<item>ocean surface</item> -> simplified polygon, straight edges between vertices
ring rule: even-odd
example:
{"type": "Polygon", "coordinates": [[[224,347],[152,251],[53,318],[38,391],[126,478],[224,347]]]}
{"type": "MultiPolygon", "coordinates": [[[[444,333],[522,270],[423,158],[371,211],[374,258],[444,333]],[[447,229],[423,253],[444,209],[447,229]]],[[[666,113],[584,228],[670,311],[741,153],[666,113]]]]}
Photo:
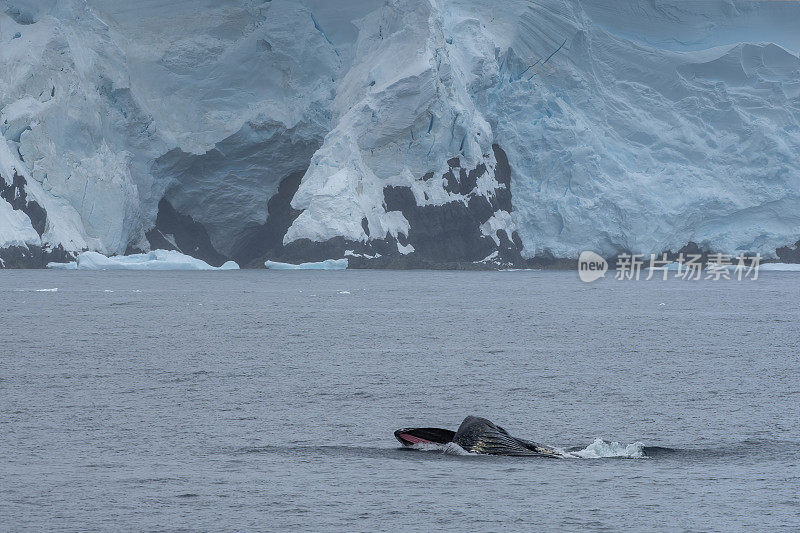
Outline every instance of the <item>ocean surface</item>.
{"type": "Polygon", "coordinates": [[[601,281],[584,285],[575,272],[297,271],[160,272],[0,271],[0,531],[80,531],[94,530],[213,531],[374,530],[559,531],[798,531],[800,520],[800,274],[763,272],[757,281],[601,281]],[[453,452],[400,449],[392,431],[401,427],[430,426],[454,429],[469,414],[487,417],[514,435],[573,451],[562,459],[465,456],[453,452]]]}

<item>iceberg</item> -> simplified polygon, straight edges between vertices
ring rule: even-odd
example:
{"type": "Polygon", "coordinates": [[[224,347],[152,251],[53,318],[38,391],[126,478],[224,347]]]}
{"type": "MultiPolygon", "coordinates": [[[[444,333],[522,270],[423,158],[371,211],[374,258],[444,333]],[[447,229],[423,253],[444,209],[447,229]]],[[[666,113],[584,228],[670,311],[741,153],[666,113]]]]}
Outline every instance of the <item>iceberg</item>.
{"type": "Polygon", "coordinates": [[[231,260],[218,267],[214,267],[203,261],[172,250],[155,250],[148,253],[136,254],[125,256],[113,256],[109,257],[94,251],[87,251],[80,254],[76,257],[76,261],[67,263],[56,263],[52,262],[47,264],[47,269],[76,270],[238,270],[240,266],[231,260]]]}
{"type": "Polygon", "coordinates": [[[330,259],[319,262],[311,262],[296,264],[285,263],[272,261],[265,261],[265,268],[272,270],[345,270],[348,266],[348,259],[344,258],[345,259],[330,259]]]}

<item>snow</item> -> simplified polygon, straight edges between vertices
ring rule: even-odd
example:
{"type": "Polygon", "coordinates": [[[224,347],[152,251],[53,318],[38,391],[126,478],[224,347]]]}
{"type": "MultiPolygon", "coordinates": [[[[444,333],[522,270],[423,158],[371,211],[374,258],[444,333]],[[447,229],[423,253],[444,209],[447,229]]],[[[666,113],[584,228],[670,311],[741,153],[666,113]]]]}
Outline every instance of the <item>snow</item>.
{"type": "Polygon", "coordinates": [[[362,254],[356,253],[352,250],[345,250],[344,255],[347,257],[359,257],[369,259],[373,259],[380,258],[382,254],[376,253],[374,255],[366,254],[362,254]]]}
{"type": "Polygon", "coordinates": [[[480,261],[473,262],[477,264],[482,263],[486,263],[488,262],[497,260],[498,256],[499,256],[499,252],[495,250],[480,261]]]}
{"type": "Polygon", "coordinates": [[[513,232],[516,229],[511,214],[505,211],[496,211],[485,223],[481,225],[481,230],[483,234],[492,238],[496,244],[500,245],[500,240],[496,233],[501,230],[506,232],[508,238],[510,239],[513,232]]]}
{"type": "Polygon", "coordinates": [[[29,244],[40,245],[40,238],[37,232],[32,227],[29,217],[21,211],[12,209],[11,205],[5,200],[0,197],[0,248],[15,246],[27,247],[29,244]]]}
{"type": "Polygon", "coordinates": [[[508,216],[496,215],[482,230],[496,239],[495,230],[518,231],[528,257],[547,251],[557,257],[575,257],[584,249],[611,256],[623,251],[646,254],[678,249],[691,241],[723,254],[742,250],[774,259],[775,249],[800,240],[800,56],[800,3],[726,0],[582,2],[577,0],[421,2],[417,0],[274,0],[270,2],[191,0],[131,3],[127,0],[88,0],[72,2],[24,2],[26,25],[0,12],[0,175],[9,183],[14,170],[26,178],[28,194],[48,212],[47,229],[39,241],[23,217],[0,203],[0,248],[20,243],[121,254],[131,245],[147,249],[143,234],[153,226],[161,197],[205,226],[216,248],[227,254],[241,231],[266,220],[267,200],[287,175],[305,174],[291,206],[302,211],[283,239],[321,241],[339,236],[357,241],[409,233],[409,223],[400,212],[385,212],[382,189],[387,185],[410,185],[418,203],[440,204],[460,198],[444,191],[441,177],[450,158],[459,156],[466,169],[483,162],[489,169],[478,190],[490,194],[495,163],[491,145],[497,142],[509,157],[514,211],[508,216]],[[369,237],[360,223],[367,218],[369,237]],[[435,179],[419,180],[430,171],[435,179]]]}
{"type": "Polygon", "coordinates": [[[47,268],[53,269],[76,270],[236,270],[240,268],[234,261],[229,261],[218,267],[214,267],[201,260],[170,250],[156,250],[143,254],[134,254],[126,256],[114,256],[108,257],[93,251],[87,251],[80,254],[76,257],[76,261],[68,263],[48,263],[47,268]]]}
{"type": "Polygon", "coordinates": [[[398,241],[397,244],[397,248],[399,253],[403,255],[407,255],[414,252],[415,250],[414,248],[411,244],[403,245],[398,241]]]}
{"type": "Polygon", "coordinates": [[[319,262],[311,262],[296,264],[285,263],[272,261],[266,261],[265,264],[266,268],[272,270],[345,270],[348,266],[348,259],[344,258],[345,259],[330,259],[319,262]]]}

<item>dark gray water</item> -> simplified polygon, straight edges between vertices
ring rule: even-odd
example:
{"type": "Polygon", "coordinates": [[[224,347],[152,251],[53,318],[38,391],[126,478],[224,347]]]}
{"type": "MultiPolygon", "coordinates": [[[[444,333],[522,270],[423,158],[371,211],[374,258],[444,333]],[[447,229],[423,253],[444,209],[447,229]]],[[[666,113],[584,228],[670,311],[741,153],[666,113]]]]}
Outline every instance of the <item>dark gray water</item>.
{"type": "Polygon", "coordinates": [[[764,272],[758,281],[579,282],[573,272],[100,272],[0,271],[0,530],[388,530],[404,529],[503,530],[798,530],[800,510],[800,355],[800,274],[764,272]],[[618,457],[554,459],[465,456],[398,449],[393,429],[426,424],[455,429],[466,414],[484,415],[518,436],[565,448],[583,449],[582,455],[614,455],[618,457]],[[634,458],[638,441],[650,458],[634,458]]]}

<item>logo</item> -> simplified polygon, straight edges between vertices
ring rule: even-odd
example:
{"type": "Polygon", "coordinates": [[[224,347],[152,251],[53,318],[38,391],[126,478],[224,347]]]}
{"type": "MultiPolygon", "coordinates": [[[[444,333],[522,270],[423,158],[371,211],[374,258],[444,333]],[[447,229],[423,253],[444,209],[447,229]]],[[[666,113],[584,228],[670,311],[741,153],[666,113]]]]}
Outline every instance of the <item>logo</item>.
{"type": "Polygon", "coordinates": [[[603,278],[608,268],[608,263],[604,258],[592,251],[582,251],[578,260],[578,271],[581,281],[586,282],[592,282],[600,278],[603,278]]]}

